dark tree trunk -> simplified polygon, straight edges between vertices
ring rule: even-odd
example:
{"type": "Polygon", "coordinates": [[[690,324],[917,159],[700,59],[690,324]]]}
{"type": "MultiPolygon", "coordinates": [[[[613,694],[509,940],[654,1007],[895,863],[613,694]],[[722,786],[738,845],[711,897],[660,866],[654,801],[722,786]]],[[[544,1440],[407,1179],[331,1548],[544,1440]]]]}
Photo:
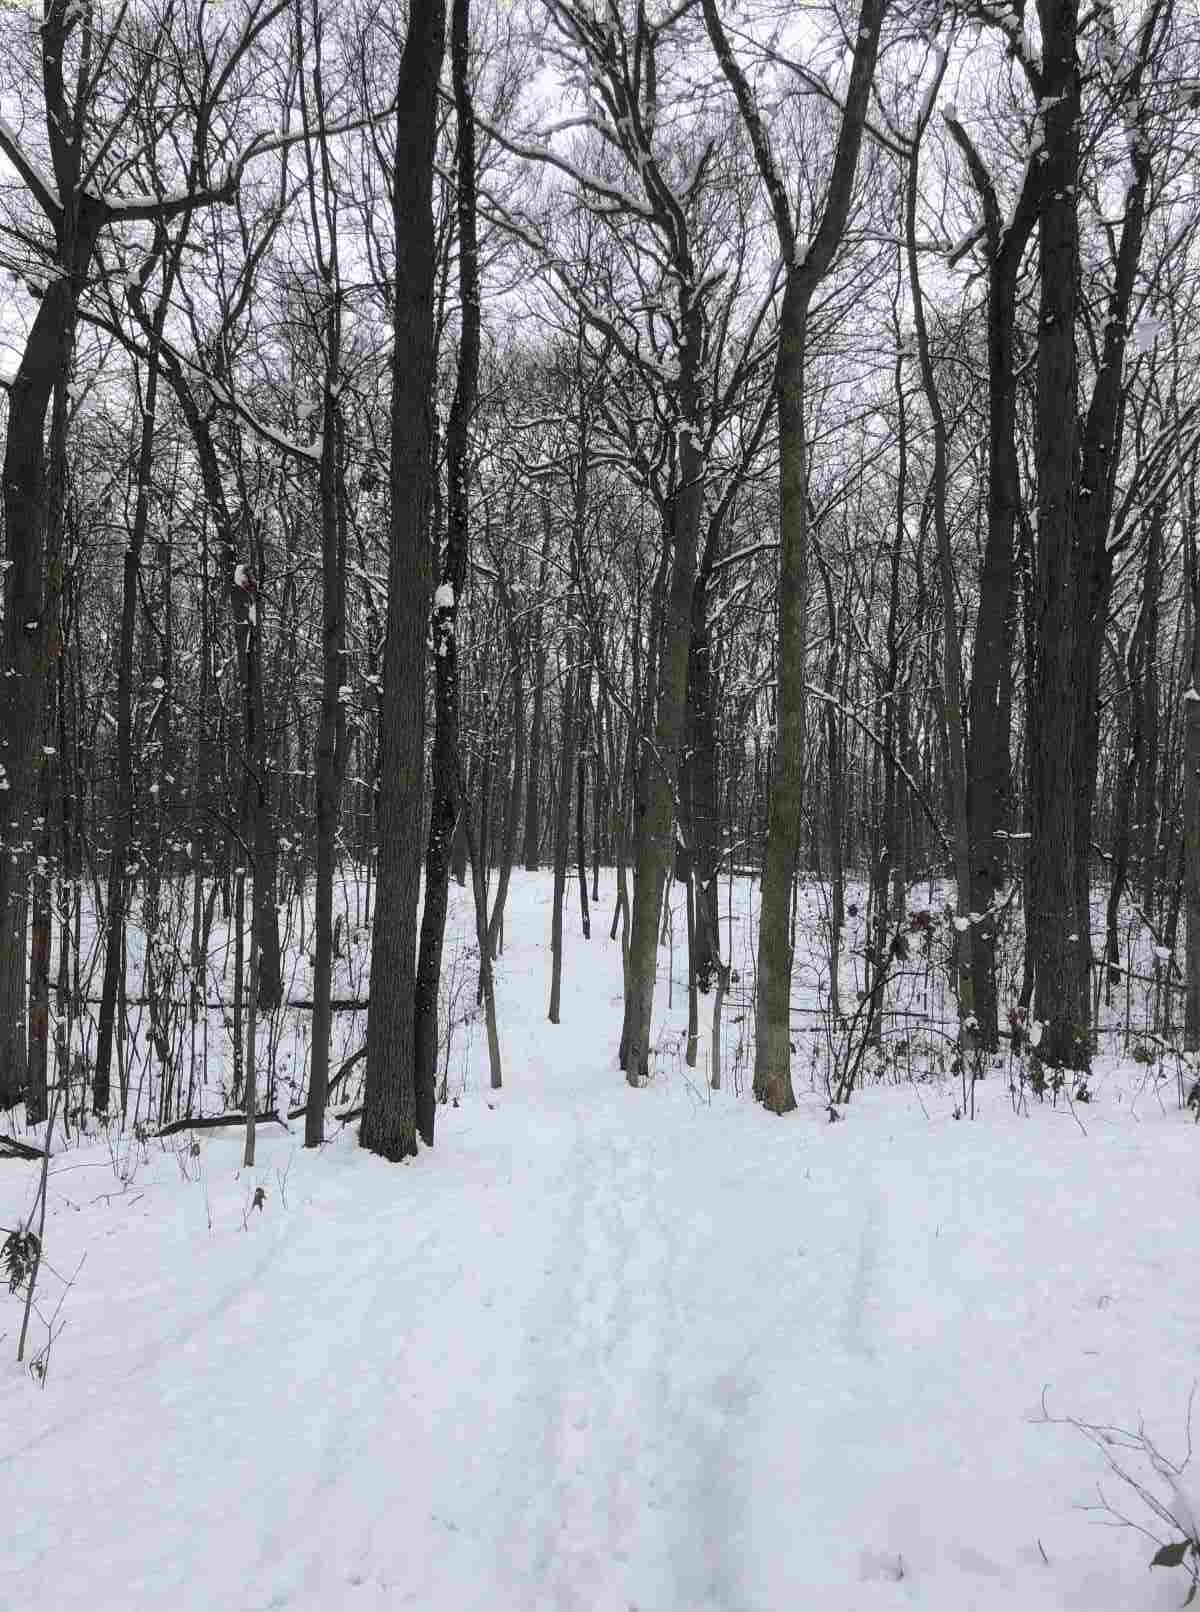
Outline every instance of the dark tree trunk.
{"type": "MultiPolygon", "coordinates": [[[[477,398],[480,352],[480,292],[475,210],[475,134],[468,80],[469,0],[452,0],[451,61],[458,130],[456,167],[459,244],[459,287],[462,324],[456,385],[446,432],[448,492],[446,545],[434,607],[435,720],[432,765],[432,803],[425,863],[425,885],[416,980],[414,1031],[417,1128],[425,1144],[433,1146],[436,1109],[436,1072],[438,1041],[438,993],[447,909],[449,873],[457,818],[471,811],[471,803],[460,799],[460,700],[457,633],[458,610],[466,582],[470,532],[469,486],[470,466],[469,434],[477,398]]],[[[481,821],[481,846],[486,844],[486,809],[481,821]]],[[[479,873],[486,879],[486,863],[479,873]]]]}
{"type": "Polygon", "coordinates": [[[638,772],[634,837],[634,875],[625,1022],[620,1056],[629,1085],[638,1086],[647,1078],[657,962],[657,930],[664,889],[672,868],[674,840],[672,828],[684,741],[692,606],[703,492],[703,469],[697,433],[700,322],[698,306],[689,302],[681,347],[680,405],[684,423],[679,432],[679,461],[671,513],[672,557],[662,613],[652,612],[651,637],[661,634],[661,652],[653,685],[658,697],[646,715],[647,742],[643,743],[638,772]]]}
{"type": "Polygon", "coordinates": [[[110,1071],[124,941],[126,901],[133,884],[127,866],[134,834],[135,792],[133,750],[133,657],[142,553],[149,520],[150,479],[153,462],[159,366],[157,347],[165,314],[165,301],[155,319],[155,339],[148,363],[143,404],[134,516],[124,553],[121,627],[118,643],[116,793],[111,836],[105,921],[105,961],[99,1015],[93,1086],[93,1108],[98,1115],[107,1113],[110,1097],[110,1071]]]}
{"type": "Polygon", "coordinates": [[[415,956],[421,853],[412,825],[421,820],[425,689],[425,645],[431,577],[430,502],[435,469],[432,389],[436,354],[434,295],[437,267],[432,200],[434,153],[445,16],[442,0],[412,0],[408,31],[398,77],[392,201],[395,250],[390,474],[391,516],[386,645],[380,715],[379,865],[374,919],[362,1145],[394,1161],[417,1152],[414,1026],[415,956]]]}
{"type": "Polygon", "coordinates": [[[544,700],[547,654],[543,636],[543,603],[547,581],[552,530],[550,500],[548,496],[543,501],[543,537],[539,568],[538,601],[533,626],[535,653],[533,704],[529,738],[527,782],[524,821],[523,863],[526,871],[536,872],[539,866],[540,820],[541,803],[540,796],[544,723],[544,700]]]}
{"type": "Polygon", "coordinates": [[[590,702],[589,675],[582,666],[578,675],[576,698],[576,718],[580,747],[576,759],[576,808],[575,812],[576,830],[576,856],[582,932],[584,939],[591,939],[590,913],[587,881],[586,804],[587,764],[585,752],[587,712],[590,702]]]}
{"type": "Polygon", "coordinates": [[[312,1043],[305,1123],[305,1147],[318,1147],[323,1141],[328,1088],[334,946],[333,890],[347,744],[345,710],[340,692],[346,680],[345,633],[346,532],[342,456],[342,429],[338,400],[340,332],[340,307],[332,291],[326,325],[326,363],[320,484],[322,555],[322,686],[320,715],[314,761],[316,802],[316,865],[312,1043]]]}
{"type": "Polygon", "coordinates": [[[1039,0],[1043,48],[1043,145],[1037,376],[1037,453],[1038,501],[1034,677],[1027,703],[1027,750],[1032,820],[1027,906],[1028,941],[1034,958],[1034,1015],[1041,1027],[1036,1049],[1043,1063],[1075,1069],[1087,1064],[1083,1032],[1087,1011],[1078,965],[1079,943],[1076,933],[1076,796],[1080,788],[1073,681],[1076,669],[1077,631],[1075,549],[1079,456],[1076,348],[1079,260],[1076,186],[1079,172],[1080,85],[1077,46],[1077,0],[1039,0]]]}
{"type": "Polygon", "coordinates": [[[717,902],[717,876],[720,860],[716,711],[713,685],[712,648],[707,606],[716,541],[707,541],[693,592],[689,654],[687,714],[688,736],[682,794],[695,879],[692,973],[699,991],[708,993],[719,958],[719,924],[717,902]]]}
{"type": "Polygon", "coordinates": [[[1162,503],[1156,503],[1147,522],[1147,548],[1142,596],[1143,602],[1132,632],[1125,665],[1118,668],[1126,691],[1123,698],[1125,717],[1119,725],[1119,738],[1114,759],[1117,781],[1113,805],[1112,866],[1106,913],[1106,1000],[1120,978],[1119,909],[1128,886],[1133,846],[1133,814],[1140,801],[1145,765],[1149,699],[1158,695],[1151,682],[1150,667],[1155,649],[1161,581],[1160,566],[1163,532],[1162,503]]]}
{"type": "Polygon", "coordinates": [[[903,914],[899,901],[894,900],[892,887],[903,864],[898,787],[897,747],[903,743],[897,709],[900,674],[900,589],[901,565],[906,537],[906,505],[908,493],[908,425],[902,356],[898,356],[893,376],[897,408],[898,465],[895,520],[889,564],[888,607],[885,634],[887,656],[880,695],[877,719],[883,746],[877,760],[882,772],[882,796],[877,847],[872,862],[873,884],[871,907],[873,918],[873,948],[877,957],[882,957],[887,947],[889,912],[899,922],[903,914]]]}
{"type": "MultiPolygon", "coordinates": [[[[1016,439],[1016,394],[1014,342],[1018,271],[1036,219],[1040,195],[1040,167],[1030,162],[1011,222],[1005,227],[993,179],[960,124],[950,118],[949,127],[964,156],[983,209],[988,255],[988,423],[987,529],[976,616],[970,688],[967,763],[967,813],[970,848],[970,909],[987,916],[995,907],[1008,875],[1007,835],[1011,830],[1011,668],[1015,522],[1021,498],[1016,439]]],[[[975,1008],[980,1045],[991,1051],[999,1045],[995,919],[989,916],[974,929],[975,1008]]]]}
{"type": "MultiPolygon", "coordinates": [[[[1107,301],[1096,378],[1085,422],[1080,423],[1077,398],[1076,321],[1079,314],[1079,253],[1080,71],[1078,59],[1078,0],[1041,0],[1042,102],[1045,107],[1042,182],[1037,408],[1039,510],[1035,668],[1029,703],[1028,746],[1032,808],[1028,928],[1033,957],[1035,1015],[1044,1026],[1038,1053],[1046,1064],[1084,1069],[1089,1063],[1090,965],[1090,848],[1099,743],[1099,671],[1114,569],[1109,534],[1123,427],[1123,367],[1130,306],[1141,256],[1153,148],[1148,128],[1140,127],[1129,151],[1134,174],[1125,199],[1113,286],[1107,301]]],[[[1137,53],[1123,84],[1127,105],[1139,109],[1142,80],[1157,48],[1165,7],[1155,1],[1141,20],[1137,53]]]]}
{"type": "Polygon", "coordinates": [[[511,742],[512,759],[509,786],[506,802],[497,889],[488,924],[488,949],[492,958],[497,957],[501,949],[506,901],[516,854],[524,773],[526,738],[524,702],[524,646],[511,599],[506,593],[505,601],[508,629],[512,701],[511,742]]]}
{"type": "Polygon", "coordinates": [[[570,846],[571,788],[576,740],[574,693],[576,674],[574,667],[574,645],[569,639],[566,648],[567,665],[562,678],[560,773],[563,781],[558,793],[554,845],[554,876],[551,942],[552,963],[551,988],[548,1017],[552,1024],[560,1023],[561,988],[563,957],[563,914],[570,846]]]}
{"type": "Polygon", "coordinates": [[[0,666],[0,764],[3,768],[4,833],[0,845],[0,1107],[11,1107],[23,1094],[27,1069],[26,1014],[26,966],[27,892],[31,822],[37,798],[38,749],[49,645],[49,624],[45,608],[47,520],[45,422],[54,388],[67,381],[73,352],[78,292],[105,217],[102,209],[72,206],[57,222],[60,273],[49,278],[9,389],[3,475],[5,566],[3,577],[2,662],[0,666]]]}
{"type": "Polygon", "coordinates": [[[46,655],[41,766],[38,778],[39,795],[37,816],[41,823],[35,846],[37,858],[34,871],[30,952],[29,1054],[26,1118],[31,1125],[43,1121],[48,1115],[49,1026],[55,829],[60,831],[65,860],[57,868],[60,880],[68,875],[65,859],[66,804],[64,797],[63,713],[64,581],[63,539],[66,495],[67,400],[65,383],[59,382],[54,389],[50,431],[46,545],[46,655]]]}
{"type": "MultiPolygon", "coordinates": [[[[1200,633],[1197,629],[1197,611],[1200,607],[1200,585],[1193,584],[1193,648],[1190,683],[1184,697],[1184,763],[1183,834],[1180,845],[1183,895],[1186,911],[1185,984],[1185,1048],[1192,1053],[1200,1049],[1200,633]]],[[[1178,897],[1167,943],[1173,953],[1178,911],[1178,897]]]]}

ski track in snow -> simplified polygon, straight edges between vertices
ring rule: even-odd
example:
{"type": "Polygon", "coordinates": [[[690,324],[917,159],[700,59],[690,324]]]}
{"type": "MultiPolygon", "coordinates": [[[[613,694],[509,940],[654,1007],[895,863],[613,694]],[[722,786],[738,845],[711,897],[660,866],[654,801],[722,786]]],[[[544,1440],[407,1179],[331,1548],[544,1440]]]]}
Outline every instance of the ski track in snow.
{"type": "Polygon", "coordinates": [[[870,1360],[877,1359],[877,1350],[873,1339],[874,1327],[872,1308],[875,1298],[876,1276],[880,1264],[883,1214],[882,1200],[875,1189],[871,1189],[866,1210],[862,1218],[853,1278],[849,1293],[843,1330],[843,1344],[848,1354],[870,1360]]]}
{"type": "Polygon", "coordinates": [[[735,1362],[723,1361],[718,1347],[707,1381],[686,1381],[678,1367],[704,1348],[706,1267],[721,1264],[728,1250],[710,1241],[711,1223],[690,1218],[671,1168],[671,1147],[655,1126],[644,1135],[599,1124],[577,1109],[573,1172],[576,1186],[555,1247],[555,1263],[547,1275],[547,1298],[529,1342],[546,1347],[548,1381],[528,1434],[528,1447],[536,1452],[508,1533],[531,1589],[522,1603],[540,1612],[649,1612],[655,1607],[738,1608],[742,1605],[729,1550],[737,1501],[727,1479],[738,1463],[738,1426],[746,1412],[748,1390],[735,1362]]]}

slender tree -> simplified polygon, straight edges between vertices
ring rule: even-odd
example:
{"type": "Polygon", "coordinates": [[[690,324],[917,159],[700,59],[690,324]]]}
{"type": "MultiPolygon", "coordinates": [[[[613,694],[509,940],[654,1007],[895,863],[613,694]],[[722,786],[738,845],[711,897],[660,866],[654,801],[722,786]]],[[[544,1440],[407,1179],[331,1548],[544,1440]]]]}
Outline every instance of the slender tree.
{"type": "Polygon", "coordinates": [[[770,818],[763,868],[756,992],[755,1097],[776,1114],[795,1108],[790,1059],[791,923],[792,886],[800,837],[805,730],[805,686],[807,645],[809,479],[805,413],[805,384],[812,298],[832,267],[848,221],[887,0],[863,0],[839,125],[836,147],[815,234],[806,247],[748,77],[735,57],[714,0],[703,0],[704,17],[717,61],[736,98],[770,204],[785,272],[775,383],[779,441],[779,507],[780,539],[776,665],[776,729],[771,768],[770,818]]]}

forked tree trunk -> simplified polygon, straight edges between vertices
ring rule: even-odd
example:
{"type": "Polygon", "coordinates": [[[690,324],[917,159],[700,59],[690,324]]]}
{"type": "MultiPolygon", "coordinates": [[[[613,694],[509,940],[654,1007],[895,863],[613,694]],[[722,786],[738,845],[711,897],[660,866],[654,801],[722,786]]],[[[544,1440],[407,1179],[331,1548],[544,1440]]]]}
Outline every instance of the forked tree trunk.
{"type": "Polygon", "coordinates": [[[776,734],[770,780],[770,815],[763,865],[757,974],[754,1096],[772,1111],[780,1114],[796,1107],[791,1078],[790,1003],[792,957],[790,926],[792,887],[800,838],[806,698],[808,555],[808,474],[805,429],[805,379],[809,308],[815,291],[831,267],[848,219],[879,43],[885,0],[863,0],[832,168],[818,228],[806,247],[800,244],[793,211],[750,85],[733,55],[714,0],[702,0],[706,26],[720,66],[735,95],[772,210],[786,274],[774,384],[778,412],[780,528],[776,670],[776,734]]]}

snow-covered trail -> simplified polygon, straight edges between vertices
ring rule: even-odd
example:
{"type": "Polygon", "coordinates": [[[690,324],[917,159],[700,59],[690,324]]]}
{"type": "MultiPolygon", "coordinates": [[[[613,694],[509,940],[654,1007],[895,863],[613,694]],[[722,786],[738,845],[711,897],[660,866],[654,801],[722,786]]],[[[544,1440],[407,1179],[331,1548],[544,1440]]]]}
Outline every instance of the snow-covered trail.
{"type": "MultiPolygon", "coordinates": [[[[399,1194],[391,1171],[343,1146],[289,1185],[286,1212],[267,1172],[268,1208],[208,1244],[198,1220],[175,1239],[149,1206],[170,1189],[149,1187],[113,1226],[156,1270],[139,1292],[117,1259],[107,1304],[126,1315],[121,1345],[95,1337],[92,1394],[73,1393],[53,1370],[45,1393],[10,1397],[0,1447],[0,1483],[9,1519],[0,1591],[4,1612],[51,1603],[60,1612],[119,1608],[432,1608],[593,1609],[738,1607],[739,1429],[758,1383],[744,1319],[742,1218],[722,1223],[716,1205],[728,1182],[696,1172],[695,1135],[677,1131],[680,1112],[594,1068],[568,1073],[548,1101],[465,1108],[452,1163],[428,1155],[399,1194]],[[646,1127],[629,1131],[629,1105],[642,1102],[646,1127]],[[477,1189],[466,1198],[454,1177],[466,1169],[477,1189]]],[[[215,1136],[204,1141],[208,1173],[233,1175],[239,1140],[215,1136]]]]}
{"type": "MultiPolygon", "coordinates": [[[[611,1064],[616,985],[608,947],[567,973],[563,1026],[543,1022],[544,952],[514,942],[507,963],[506,1089],[495,1102],[478,1084],[440,1118],[440,1147],[399,1169],[363,1155],[347,1134],[317,1156],[265,1130],[256,1172],[239,1172],[240,1136],[206,1132],[198,1159],[150,1152],[121,1191],[98,1147],[56,1160],[46,1249],[65,1271],[88,1249],[44,1392],[6,1362],[0,1382],[0,1612],[396,1612],[786,1612],[789,1608],[1161,1612],[1182,1600],[1178,1578],[1144,1571],[1149,1552],[1092,1526],[1077,1508],[1094,1497],[1095,1461],[1072,1431],[1035,1425],[1044,1387],[1056,1412],[1134,1425],[1140,1414],[1176,1443],[1200,1322],[1186,1229],[1196,1212],[1195,1132],[1165,1110],[1091,1109],[1085,1135],[1067,1113],[1015,1120],[999,1081],[981,1087],[981,1121],[955,1123],[952,1088],[868,1093],[834,1126],[815,1096],[783,1122],[726,1093],[713,1098],[667,1060],[655,1085],[631,1092],[611,1064]],[[266,1186],[266,1208],[246,1210],[256,1184],[266,1186]]],[[[15,1163],[0,1180],[0,1223],[20,1199],[15,1163]]]]}

